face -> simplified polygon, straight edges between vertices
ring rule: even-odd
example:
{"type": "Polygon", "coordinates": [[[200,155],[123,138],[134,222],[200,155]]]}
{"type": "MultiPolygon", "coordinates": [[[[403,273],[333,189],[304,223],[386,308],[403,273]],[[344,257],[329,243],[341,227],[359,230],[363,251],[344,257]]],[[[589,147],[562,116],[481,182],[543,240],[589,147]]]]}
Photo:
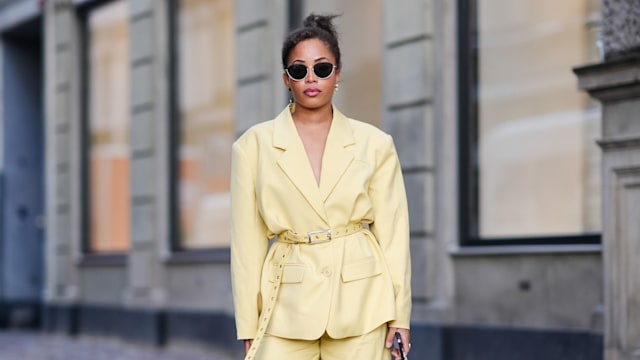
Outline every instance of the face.
{"type": "MultiPolygon", "coordinates": [[[[312,110],[320,109],[324,107],[331,106],[333,93],[340,76],[340,69],[334,68],[330,76],[323,79],[318,77],[314,70],[314,65],[328,62],[335,65],[335,58],[327,46],[320,39],[308,39],[297,44],[290,53],[287,66],[298,65],[302,65],[307,67],[307,72],[306,77],[299,81],[294,81],[284,71],[283,80],[286,87],[291,89],[296,104],[296,108],[300,107],[312,110]]],[[[322,69],[323,65],[321,65],[317,69],[321,76],[326,69],[322,69]]],[[[292,70],[292,75],[296,75],[292,70]]]]}

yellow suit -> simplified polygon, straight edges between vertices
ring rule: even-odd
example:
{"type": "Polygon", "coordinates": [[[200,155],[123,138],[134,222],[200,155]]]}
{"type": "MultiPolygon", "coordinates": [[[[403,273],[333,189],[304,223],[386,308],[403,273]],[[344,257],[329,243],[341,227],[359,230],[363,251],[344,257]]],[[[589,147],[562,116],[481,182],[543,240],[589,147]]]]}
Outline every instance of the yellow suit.
{"type": "Polygon", "coordinates": [[[334,339],[364,334],[387,322],[394,327],[409,328],[411,305],[408,213],[404,185],[399,163],[391,137],[373,126],[346,117],[335,109],[323,156],[320,183],[316,183],[310,164],[288,108],[272,120],[261,123],[246,131],[233,145],[231,184],[232,210],[231,239],[231,270],[238,339],[251,339],[257,334],[259,313],[270,295],[275,270],[274,263],[286,245],[275,241],[269,249],[269,239],[288,230],[300,232],[339,227],[354,223],[369,224],[370,229],[324,243],[294,245],[286,263],[279,294],[267,332],[278,337],[310,340],[320,338],[325,331],[334,339]]]}

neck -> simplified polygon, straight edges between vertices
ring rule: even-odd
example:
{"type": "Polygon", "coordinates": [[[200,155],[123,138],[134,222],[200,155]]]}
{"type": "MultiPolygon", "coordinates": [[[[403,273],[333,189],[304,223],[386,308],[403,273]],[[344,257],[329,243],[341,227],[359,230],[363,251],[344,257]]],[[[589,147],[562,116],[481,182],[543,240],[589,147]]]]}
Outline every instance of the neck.
{"type": "Polygon", "coordinates": [[[328,106],[325,106],[319,109],[308,109],[298,106],[297,105],[294,112],[292,116],[295,123],[308,125],[315,124],[331,123],[333,116],[333,109],[330,103],[328,106]]]}

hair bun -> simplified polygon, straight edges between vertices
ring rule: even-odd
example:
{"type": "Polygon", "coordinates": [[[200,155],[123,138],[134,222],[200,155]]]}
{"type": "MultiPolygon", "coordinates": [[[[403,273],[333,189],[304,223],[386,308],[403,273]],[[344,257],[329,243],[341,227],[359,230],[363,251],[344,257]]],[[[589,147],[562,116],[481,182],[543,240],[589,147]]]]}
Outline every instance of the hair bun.
{"type": "Polygon", "coordinates": [[[303,23],[303,27],[319,28],[326,31],[330,34],[337,39],[337,33],[335,27],[332,22],[334,18],[339,17],[336,15],[318,15],[313,13],[306,17],[303,23]]]}

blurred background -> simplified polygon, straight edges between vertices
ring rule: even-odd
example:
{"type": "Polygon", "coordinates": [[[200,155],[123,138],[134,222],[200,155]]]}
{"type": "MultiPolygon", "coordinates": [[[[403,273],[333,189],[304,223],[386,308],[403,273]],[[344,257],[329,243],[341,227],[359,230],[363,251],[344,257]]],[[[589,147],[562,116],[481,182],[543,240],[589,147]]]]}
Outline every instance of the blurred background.
{"type": "MultiPolygon", "coordinates": [[[[276,116],[287,104],[287,93],[282,81],[281,45],[285,35],[312,12],[341,14],[337,21],[343,59],[340,90],[335,96],[336,106],[349,116],[375,125],[392,134],[400,157],[410,204],[413,281],[413,359],[603,359],[608,273],[603,258],[603,231],[619,214],[640,216],[635,201],[610,217],[607,212],[628,197],[606,192],[606,161],[597,142],[617,131],[626,136],[640,134],[637,103],[607,114],[599,101],[580,89],[574,67],[615,62],[640,48],[638,24],[626,20],[639,13],[637,0],[328,0],[0,0],[0,328],[29,328],[52,334],[113,338],[160,347],[176,343],[219,346],[237,353],[241,348],[235,337],[229,268],[229,183],[231,144],[248,127],[276,116]],[[623,119],[607,134],[607,116],[623,119]],[[616,42],[616,34],[633,34],[616,42]],[[616,30],[607,23],[627,24],[616,30]]],[[[619,73],[602,76],[602,84],[635,77],[619,73]]],[[[628,164],[640,162],[640,154],[635,147],[623,157],[628,164]]],[[[640,234],[634,222],[626,222],[631,239],[640,234]]],[[[640,291],[632,290],[628,298],[640,302],[640,291]]]]}

